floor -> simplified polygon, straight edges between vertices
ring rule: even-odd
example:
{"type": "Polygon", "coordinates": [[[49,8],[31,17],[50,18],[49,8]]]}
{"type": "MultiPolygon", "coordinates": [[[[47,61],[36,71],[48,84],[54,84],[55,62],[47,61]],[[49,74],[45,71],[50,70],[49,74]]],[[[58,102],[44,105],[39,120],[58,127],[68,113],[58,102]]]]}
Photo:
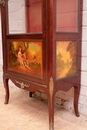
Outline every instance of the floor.
{"type": "MultiPolygon", "coordinates": [[[[49,130],[48,113],[48,109],[47,102],[45,102],[35,98],[31,98],[28,96],[28,92],[20,91],[20,90],[13,87],[10,87],[10,100],[8,105],[5,105],[4,102],[4,97],[5,93],[4,89],[2,85],[0,85],[0,130],[49,130]]],[[[77,117],[72,113],[63,109],[61,109],[57,107],[55,107],[55,122],[54,126],[55,126],[54,130],[87,130],[87,117],[80,115],[80,117],[77,117]]]]}

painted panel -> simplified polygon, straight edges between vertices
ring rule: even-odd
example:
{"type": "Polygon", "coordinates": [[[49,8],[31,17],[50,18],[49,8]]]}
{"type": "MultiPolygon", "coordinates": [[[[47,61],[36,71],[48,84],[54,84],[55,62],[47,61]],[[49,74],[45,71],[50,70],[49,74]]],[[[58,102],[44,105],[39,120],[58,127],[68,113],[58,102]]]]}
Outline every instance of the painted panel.
{"type": "Polygon", "coordinates": [[[8,44],[8,48],[9,52],[8,50],[9,59],[8,66],[10,70],[13,70],[21,73],[25,73],[31,75],[37,76],[38,77],[42,77],[43,73],[42,68],[43,68],[42,61],[42,42],[38,41],[31,42],[25,41],[9,41],[8,44]]]}
{"type": "Polygon", "coordinates": [[[69,32],[77,32],[78,30],[78,0],[56,0],[56,31],[69,32]]]}
{"type": "Polygon", "coordinates": [[[56,44],[56,79],[58,79],[71,76],[77,73],[77,55],[78,51],[77,48],[78,44],[77,41],[57,41],[56,44]]]}

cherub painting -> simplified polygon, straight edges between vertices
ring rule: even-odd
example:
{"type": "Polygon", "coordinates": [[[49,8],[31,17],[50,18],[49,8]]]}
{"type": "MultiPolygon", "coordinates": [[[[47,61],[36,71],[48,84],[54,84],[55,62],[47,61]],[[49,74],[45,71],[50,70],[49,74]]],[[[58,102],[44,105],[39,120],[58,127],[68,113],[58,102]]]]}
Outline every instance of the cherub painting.
{"type": "Polygon", "coordinates": [[[31,75],[40,76],[41,78],[42,74],[42,42],[31,42],[15,41],[10,41],[9,44],[9,69],[14,70],[20,72],[21,72],[27,73],[31,75]]]}

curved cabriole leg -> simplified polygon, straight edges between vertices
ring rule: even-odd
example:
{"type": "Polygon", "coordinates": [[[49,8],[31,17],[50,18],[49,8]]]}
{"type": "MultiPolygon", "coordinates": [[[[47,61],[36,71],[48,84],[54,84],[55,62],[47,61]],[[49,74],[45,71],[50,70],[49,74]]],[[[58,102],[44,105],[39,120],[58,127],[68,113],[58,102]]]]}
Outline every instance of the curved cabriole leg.
{"type": "Polygon", "coordinates": [[[48,100],[49,112],[49,130],[54,130],[54,96],[50,97],[50,95],[48,96],[48,100]]]}
{"type": "Polygon", "coordinates": [[[80,115],[79,116],[78,105],[79,95],[80,91],[80,87],[78,86],[74,86],[74,108],[76,116],[79,117],[80,115]]]}
{"type": "Polygon", "coordinates": [[[6,94],[5,97],[5,102],[3,103],[8,104],[9,98],[9,88],[8,83],[8,79],[4,78],[3,80],[4,82],[4,86],[6,94]]]}

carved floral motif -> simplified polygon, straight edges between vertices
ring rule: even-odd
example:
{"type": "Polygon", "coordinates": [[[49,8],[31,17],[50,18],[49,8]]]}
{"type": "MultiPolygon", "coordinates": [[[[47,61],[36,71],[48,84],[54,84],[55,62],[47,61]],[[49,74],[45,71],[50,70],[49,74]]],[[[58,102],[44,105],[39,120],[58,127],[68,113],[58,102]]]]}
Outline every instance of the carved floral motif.
{"type": "Polygon", "coordinates": [[[28,85],[22,82],[20,82],[16,80],[16,83],[20,85],[22,89],[30,87],[30,84],[28,85]]]}

